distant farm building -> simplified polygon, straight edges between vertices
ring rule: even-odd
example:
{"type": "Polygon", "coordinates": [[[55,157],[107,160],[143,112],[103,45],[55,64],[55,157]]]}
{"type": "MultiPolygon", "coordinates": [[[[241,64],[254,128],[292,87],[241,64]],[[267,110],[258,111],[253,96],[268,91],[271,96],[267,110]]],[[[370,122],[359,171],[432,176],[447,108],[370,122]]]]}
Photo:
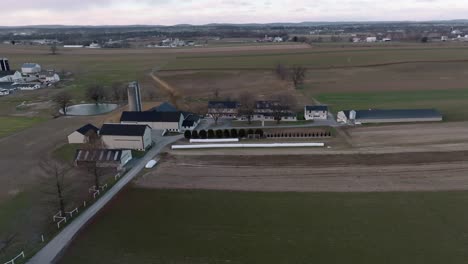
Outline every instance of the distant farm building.
{"type": "Polygon", "coordinates": [[[68,140],[69,144],[83,144],[89,141],[89,136],[93,133],[98,134],[99,130],[98,128],[91,124],[88,124],[78,129],[72,133],[68,136],[68,140]]]}
{"type": "Polygon", "coordinates": [[[35,63],[24,63],[21,68],[22,73],[27,75],[28,74],[36,74],[40,72],[41,72],[41,66],[39,64],[35,63]]]}
{"type": "Polygon", "coordinates": [[[208,115],[212,116],[217,115],[220,117],[225,118],[237,118],[237,117],[239,113],[239,103],[234,101],[210,101],[208,104],[208,115]]]}
{"type": "Polygon", "coordinates": [[[154,111],[136,112],[131,112],[127,111],[122,113],[120,120],[121,124],[141,124],[148,125],[151,129],[162,130],[167,130],[173,132],[180,132],[180,128],[184,119],[184,118],[181,112],[158,112],[154,111]]]}
{"type": "Polygon", "coordinates": [[[101,128],[99,132],[101,139],[105,146],[109,149],[123,149],[144,150],[148,148],[152,145],[151,128],[146,125],[117,124],[104,124],[101,128]]]}
{"type": "Polygon", "coordinates": [[[304,118],[307,120],[326,120],[328,117],[328,106],[324,105],[315,105],[313,106],[305,106],[304,109],[304,118]]]}
{"type": "Polygon", "coordinates": [[[118,171],[122,170],[125,165],[132,159],[132,155],[131,150],[115,150],[101,149],[97,150],[85,149],[78,149],[75,154],[75,158],[74,160],[75,166],[82,167],[87,167],[94,166],[104,168],[114,168],[118,171]]]}
{"type": "Polygon", "coordinates": [[[415,122],[431,122],[442,121],[443,118],[440,112],[434,109],[402,109],[380,110],[376,109],[374,110],[350,110],[340,111],[337,115],[337,121],[341,123],[361,124],[370,123],[392,123],[415,122]]]}

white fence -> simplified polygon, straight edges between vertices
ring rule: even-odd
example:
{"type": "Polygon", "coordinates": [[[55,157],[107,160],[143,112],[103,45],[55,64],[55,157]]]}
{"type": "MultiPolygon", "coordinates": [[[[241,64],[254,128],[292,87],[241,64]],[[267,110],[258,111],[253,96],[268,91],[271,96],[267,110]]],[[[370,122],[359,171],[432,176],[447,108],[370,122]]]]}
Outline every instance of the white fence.
{"type": "Polygon", "coordinates": [[[203,149],[224,148],[287,148],[294,147],[292,148],[299,147],[324,147],[326,143],[271,143],[269,144],[215,144],[193,145],[173,145],[170,147],[174,150],[181,149],[203,149]]]}
{"type": "Polygon", "coordinates": [[[25,257],[24,251],[22,252],[17,256],[11,260],[7,262],[3,263],[6,264],[13,264],[17,263],[15,261],[21,257],[24,259],[25,257]]]}
{"type": "Polygon", "coordinates": [[[190,139],[190,143],[218,143],[235,142],[239,142],[239,139],[237,138],[229,138],[225,139],[190,139]]]}

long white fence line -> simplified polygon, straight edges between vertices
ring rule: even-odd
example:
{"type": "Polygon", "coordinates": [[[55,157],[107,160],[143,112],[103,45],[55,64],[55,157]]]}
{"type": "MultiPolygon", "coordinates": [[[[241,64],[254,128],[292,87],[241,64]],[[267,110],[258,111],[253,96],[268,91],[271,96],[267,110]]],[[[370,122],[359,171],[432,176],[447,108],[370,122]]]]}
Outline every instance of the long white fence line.
{"type": "Polygon", "coordinates": [[[239,139],[237,138],[229,138],[225,139],[190,139],[190,143],[217,143],[234,142],[239,142],[239,139]]]}
{"type": "Polygon", "coordinates": [[[11,260],[7,262],[3,263],[6,264],[15,264],[15,262],[18,258],[22,257],[24,260],[25,256],[24,252],[23,250],[20,254],[11,260]]]}
{"type": "Polygon", "coordinates": [[[326,143],[271,143],[269,144],[215,144],[193,145],[173,145],[170,147],[174,150],[181,149],[201,149],[224,148],[274,148],[297,147],[324,147],[326,143]]]}

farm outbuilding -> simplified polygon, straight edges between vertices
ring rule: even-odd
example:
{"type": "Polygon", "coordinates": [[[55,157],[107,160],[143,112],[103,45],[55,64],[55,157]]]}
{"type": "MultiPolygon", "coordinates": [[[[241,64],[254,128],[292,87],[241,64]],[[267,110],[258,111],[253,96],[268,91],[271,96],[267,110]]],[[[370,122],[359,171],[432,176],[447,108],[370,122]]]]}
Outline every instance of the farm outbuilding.
{"type": "Polygon", "coordinates": [[[443,118],[440,112],[434,109],[390,109],[386,110],[373,109],[369,110],[350,110],[340,111],[337,116],[337,121],[341,123],[352,123],[356,124],[373,123],[393,123],[416,122],[433,122],[442,121],[443,118]]]}
{"type": "Polygon", "coordinates": [[[68,140],[69,144],[83,144],[87,142],[91,133],[95,133],[97,134],[99,130],[98,128],[91,124],[86,124],[86,125],[78,129],[69,135],[68,136],[68,140]]]}
{"type": "Polygon", "coordinates": [[[148,148],[152,145],[151,127],[144,125],[119,124],[104,124],[101,128],[99,133],[104,144],[108,149],[121,149],[144,150],[148,148]]]}
{"type": "Polygon", "coordinates": [[[76,150],[74,162],[75,162],[75,166],[83,167],[92,166],[96,165],[97,167],[108,168],[114,168],[117,170],[122,170],[125,165],[132,159],[132,155],[131,150],[115,150],[99,149],[97,150],[83,149],[76,150]]]}

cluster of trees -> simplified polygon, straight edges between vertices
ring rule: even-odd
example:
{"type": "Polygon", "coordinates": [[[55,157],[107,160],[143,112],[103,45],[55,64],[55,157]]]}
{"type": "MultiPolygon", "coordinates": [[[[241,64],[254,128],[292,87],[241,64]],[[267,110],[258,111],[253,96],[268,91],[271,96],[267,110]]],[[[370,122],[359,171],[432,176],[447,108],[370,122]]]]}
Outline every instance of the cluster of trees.
{"type": "MultiPolygon", "coordinates": [[[[92,101],[93,103],[98,104],[108,100],[115,102],[122,102],[127,100],[127,91],[126,87],[121,83],[113,83],[109,88],[105,88],[104,86],[96,84],[88,87],[85,91],[85,97],[88,101],[92,101]]],[[[60,92],[55,95],[52,99],[58,109],[62,110],[63,114],[66,115],[67,113],[67,107],[71,106],[73,101],[73,97],[71,93],[65,90],[60,92]]]]}
{"type": "Polygon", "coordinates": [[[295,88],[300,88],[301,85],[303,85],[306,77],[307,72],[307,68],[303,66],[297,65],[295,65],[291,67],[290,68],[280,63],[279,65],[278,63],[275,69],[275,72],[279,79],[284,81],[289,80],[292,82],[295,88]]]}
{"type": "Polygon", "coordinates": [[[264,136],[264,131],[261,129],[255,129],[257,130],[249,129],[248,130],[242,129],[234,129],[228,130],[230,129],[220,130],[222,129],[214,130],[210,129],[208,130],[204,130],[196,131],[198,130],[188,131],[190,130],[185,131],[184,136],[187,139],[199,139],[230,138],[244,138],[250,135],[255,135],[260,138],[264,136]]]}

